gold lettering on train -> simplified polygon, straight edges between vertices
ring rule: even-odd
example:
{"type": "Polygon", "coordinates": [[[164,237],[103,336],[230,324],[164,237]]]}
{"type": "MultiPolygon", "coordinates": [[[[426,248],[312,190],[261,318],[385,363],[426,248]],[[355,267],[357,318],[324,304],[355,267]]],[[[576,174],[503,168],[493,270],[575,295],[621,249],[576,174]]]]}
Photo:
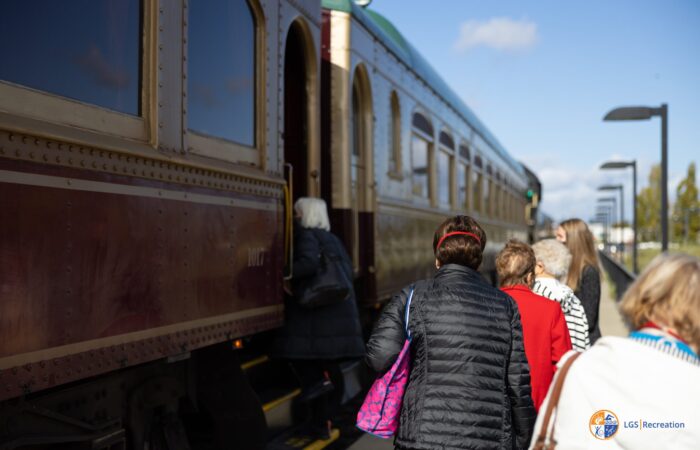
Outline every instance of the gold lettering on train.
{"type": "Polygon", "coordinates": [[[259,267],[263,266],[264,260],[264,256],[265,248],[263,247],[248,248],[248,267],[259,267]]]}

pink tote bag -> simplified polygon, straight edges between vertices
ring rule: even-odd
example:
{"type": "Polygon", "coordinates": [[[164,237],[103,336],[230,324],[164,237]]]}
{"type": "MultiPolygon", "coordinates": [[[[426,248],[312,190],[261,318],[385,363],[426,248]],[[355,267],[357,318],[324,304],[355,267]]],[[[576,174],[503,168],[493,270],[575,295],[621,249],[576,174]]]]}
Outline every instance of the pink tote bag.
{"type": "Polygon", "coordinates": [[[411,369],[411,362],[410,351],[411,335],[408,325],[410,307],[414,291],[412,286],[405,309],[405,322],[406,340],[396,360],[390,369],[373,383],[357,415],[357,427],[366,432],[382,438],[388,438],[394,435],[398,429],[401,409],[404,393],[408,382],[411,369]]]}

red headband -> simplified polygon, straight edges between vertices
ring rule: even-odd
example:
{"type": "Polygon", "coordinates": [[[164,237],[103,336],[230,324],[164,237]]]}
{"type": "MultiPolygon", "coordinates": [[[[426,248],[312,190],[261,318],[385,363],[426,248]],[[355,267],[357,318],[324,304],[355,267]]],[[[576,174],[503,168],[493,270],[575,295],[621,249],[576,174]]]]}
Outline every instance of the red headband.
{"type": "Polygon", "coordinates": [[[444,240],[448,237],[456,235],[464,235],[472,237],[480,244],[481,244],[480,238],[475,234],[470,232],[457,231],[455,232],[451,232],[444,235],[442,237],[439,241],[437,245],[435,250],[437,251],[440,247],[444,240]]]}

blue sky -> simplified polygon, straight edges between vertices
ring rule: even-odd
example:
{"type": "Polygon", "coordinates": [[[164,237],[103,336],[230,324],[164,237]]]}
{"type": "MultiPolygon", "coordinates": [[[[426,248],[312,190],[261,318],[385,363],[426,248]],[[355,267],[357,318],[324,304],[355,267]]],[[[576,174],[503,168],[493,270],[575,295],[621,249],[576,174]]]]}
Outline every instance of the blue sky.
{"type": "Polygon", "coordinates": [[[543,184],[544,210],[557,219],[575,216],[588,218],[594,213],[598,186],[610,182],[627,184],[626,193],[631,192],[631,175],[623,171],[601,172],[597,167],[604,161],[614,159],[638,159],[640,186],[646,185],[650,166],[660,160],[660,119],[638,122],[602,122],[602,116],[613,107],[637,105],[655,106],[665,102],[669,105],[669,192],[673,200],[676,184],[684,177],[689,162],[700,160],[700,0],[541,1],[411,0],[374,0],[370,7],[388,18],[423,55],[476,113],[514,157],[524,162],[539,175],[543,184]]]}

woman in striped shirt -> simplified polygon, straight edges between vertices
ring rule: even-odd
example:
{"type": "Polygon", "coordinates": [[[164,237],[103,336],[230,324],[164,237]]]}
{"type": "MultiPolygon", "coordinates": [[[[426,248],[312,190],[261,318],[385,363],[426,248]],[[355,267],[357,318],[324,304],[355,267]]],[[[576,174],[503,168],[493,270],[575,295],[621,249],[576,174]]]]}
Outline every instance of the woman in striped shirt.
{"type": "Polygon", "coordinates": [[[554,239],[547,239],[535,243],[532,247],[537,262],[535,269],[536,279],[532,290],[537,294],[558,302],[561,306],[569,332],[573,349],[579,351],[584,351],[590,347],[590,342],[588,328],[588,323],[582,303],[575,295],[572,289],[560,281],[566,275],[571,259],[571,254],[565,245],[554,239]]]}

